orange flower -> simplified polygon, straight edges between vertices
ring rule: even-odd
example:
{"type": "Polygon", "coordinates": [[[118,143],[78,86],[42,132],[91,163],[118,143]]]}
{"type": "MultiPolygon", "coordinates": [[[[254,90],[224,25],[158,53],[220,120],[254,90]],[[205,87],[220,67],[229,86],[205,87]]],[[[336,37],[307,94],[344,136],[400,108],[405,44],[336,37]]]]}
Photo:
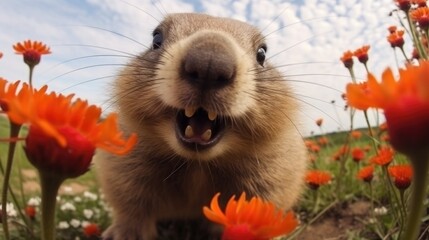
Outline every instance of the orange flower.
{"type": "Polygon", "coordinates": [[[366,82],[362,82],[364,83],[348,84],[347,87],[346,98],[349,106],[351,106],[361,110],[367,110],[371,105],[370,99],[368,99],[368,96],[370,96],[370,90],[368,87],[368,83],[366,82]]]}
{"type": "Polygon", "coordinates": [[[360,169],[357,175],[357,178],[363,181],[370,183],[372,181],[373,177],[374,167],[373,165],[369,165],[369,166],[364,167],[360,169]]]}
{"type": "Polygon", "coordinates": [[[26,216],[27,216],[31,219],[34,220],[36,215],[36,208],[33,206],[28,206],[25,208],[25,212],[26,216]]]}
{"type": "Polygon", "coordinates": [[[371,160],[372,163],[382,166],[386,166],[391,163],[392,159],[393,161],[394,151],[389,147],[384,147],[380,149],[379,150],[377,154],[377,155],[372,157],[371,160]]]}
{"type": "Polygon", "coordinates": [[[343,63],[345,67],[350,69],[351,68],[353,67],[353,61],[352,56],[353,58],[353,53],[349,50],[345,52],[344,52],[342,57],[340,59],[343,63]]]}
{"type": "Polygon", "coordinates": [[[24,59],[24,62],[31,68],[32,68],[40,62],[41,56],[42,55],[46,54],[50,54],[50,48],[41,42],[28,40],[22,43],[18,43],[13,46],[13,47],[17,54],[22,54],[24,59]]]}
{"type": "Polygon", "coordinates": [[[342,159],[340,158],[344,157],[347,152],[348,152],[349,148],[345,145],[344,145],[340,147],[336,153],[335,153],[333,157],[335,161],[342,159]]]}
{"type": "Polygon", "coordinates": [[[417,5],[418,8],[425,7],[427,6],[426,1],[427,0],[411,0],[411,3],[417,5]]]}
{"type": "Polygon", "coordinates": [[[20,83],[9,84],[4,80],[0,80],[0,103],[11,121],[18,125],[29,123],[30,125],[25,148],[28,158],[39,170],[43,169],[62,174],[66,177],[76,177],[87,171],[96,147],[121,155],[128,153],[136,142],[136,135],[132,134],[128,139],[124,139],[117,127],[117,114],[109,114],[104,121],[100,121],[101,109],[97,107],[79,99],[72,101],[73,95],[65,96],[54,93],[46,94],[47,86],[39,90],[31,89],[28,84],[23,84],[20,90],[16,90],[20,83]]]}
{"type": "Polygon", "coordinates": [[[18,94],[23,95],[27,95],[29,90],[28,86],[24,86],[18,93],[17,91],[20,81],[14,82],[16,83],[11,84],[6,80],[0,77],[0,109],[6,112],[8,108],[7,103],[10,100],[18,96],[16,95],[18,94]]]}
{"type": "Polygon", "coordinates": [[[388,42],[390,43],[392,48],[396,47],[401,48],[403,47],[404,43],[403,34],[404,36],[404,31],[402,30],[398,30],[398,31],[391,33],[387,38],[388,42]]]}
{"type": "Polygon", "coordinates": [[[284,214],[282,210],[277,209],[271,202],[265,202],[261,199],[257,197],[253,197],[250,201],[246,201],[246,195],[243,191],[237,202],[235,196],[231,197],[226,206],[225,212],[222,211],[219,206],[218,200],[220,193],[216,194],[211,201],[210,208],[206,207],[203,208],[203,213],[208,219],[225,227],[222,238],[224,240],[267,240],[278,236],[287,234],[293,231],[296,227],[298,223],[294,216],[293,212],[289,212],[284,214]]]}
{"type": "Polygon", "coordinates": [[[397,28],[397,27],[393,25],[394,26],[390,26],[389,25],[388,30],[390,34],[396,32],[397,28]]]}
{"type": "MultiPolygon", "coordinates": [[[[134,133],[126,142],[123,138],[117,127],[117,114],[110,114],[101,122],[99,122],[101,115],[101,109],[94,105],[90,105],[85,101],[79,99],[72,101],[73,95],[66,96],[52,92],[50,94],[46,94],[47,86],[45,86],[39,90],[31,90],[27,84],[24,84],[15,98],[11,96],[19,82],[9,86],[9,95],[2,99],[0,92],[0,99],[8,105],[8,109],[6,112],[11,120],[17,124],[30,123],[32,128],[39,128],[49,136],[54,137],[63,148],[67,143],[65,137],[60,134],[58,128],[64,127],[73,128],[88,139],[95,146],[117,154],[126,154],[132,147],[136,141],[136,137],[134,133]]],[[[0,80],[0,90],[2,82],[0,80]]]]}
{"type": "Polygon", "coordinates": [[[315,144],[313,144],[310,149],[311,152],[315,153],[319,153],[321,148],[320,147],[319,145],[315,144]]]}
{"type": "Polygon", "coordinates": [[[394,182],[395,186],[399,189],[406,189],[410,186],[412,177],[413,175],[413,171],[412,167],[408,164],[406,164],[402,165],[390,166],[388,170],[389,174],[394,178],[394,182]]]}
{"type": "Polygon", "coordinates": [[[328,138],[323,136],[324,137],[320,137],[318,140],[318,143],[323,146],[327,145],[329,143],[329,139],[328,138]]]}
{"type": "Polygon", "coordinates": [[[420,66],[407,65],[405,69],[400,69],[399,74],[399,80],[395,79],[392,70],[388,69],[383,72],[382,77],[382,81],[380,84],[371,73],[368,77],[367,93],[363,94],[355,84],[348,84],[347,88],[348,104],[359,109],[366,109],[362,107],[372,107],[384,109],[390,140],[395,149],[404,153],[413,153],[420,149],[424,149],[429,147],[429,128],[427,127],[429,124],[429,82],[427,76],[429,76],[429,62],[425,61],[420,61],[420,66]]]}
{"type": "Polygon", "coordinates": [[[385,122],[381,124],[380,123],[379,130],[383,132],[383,131],[387,131],[388,129],[387,123],[385,122]]]}
{"type": "Polygon", "coordinates": [[[89,223],[83,227],[83,232],[86,237],[98,237],[102,234],[101,233],[100,229],[97,224],[93,223],[89,223]]]}
{"type": "Polygon", "coordinates": [[[309,140],[305,140],[304,142],[306,147],[309,149],[311,149],[311,146],[317,143],[313,142],[315,141],[309,140]]]}
{"type": "Polygon", "coordinates": [[[346,145],[341,146],[338,150],[338,154],[343,155],[345,155],[349,150],[348,146],[346,145]]]}
{"type": "Polygon", "coordinates": [[[337,153],[335,153],[332,158],[333,158],[334,161],[339,161],[341,158],[343,156],[337,153]]]}
{"type": "Polygon", "coordinates": [[[381,140],[385,142],[390,142],[390,136],[387,134],[386,134],[382,136],[381,135],[380,140],[381,140]]]}
{"type": "Polygon", "coordinates": [[[356,139],[356,140],[361,138],[362,134],[362,132],[355,130],[351,132],[351,136],[355,139],[356,139]]]}
{"type": "Polygon", "coordinates": [[[395,0],[396,4],[400,10],[404,11],[405,12],[409,12],[407,11],[411,8],[411,4],[410,0],[395,0]]]}
{"type": "Polygon", "coordinates": [[[353,161],[358,162],[362,161],[365,157],[365,152],[360,148],[354,148],[352,151],[352,157],[353,161]]]}
{"type": "Polygon", "coordinates": [[[410,15],[413,20],[418,23],[418,24],[423,30],[427,30],[429,26],[429,8],[427,7],[422,7],[415,9],[410,12],[410,15]]]}
{"type": "Polygon", "coordinates": [[[368,51],[370,48],[370,46],[368,45],[364,45],[364,46],[354,51],[353,55],[356,56],[361,63],[366,64],[366,63],[368,60],[368,51]]]}
{"type": "Polygon", "coordinates": [[[323,123],[323,119],[321,118],[317,119],[316,122],[317,126],[319,126],[320,127],[323,123]]]}
{"type": "Polygon", "coordinates": [[[307,172],[306,177],[306,182],[312,189],[316,190],[322,185],[328,184],[331,181],[332,177],[330,173],[325,171],[317,170],[311,170],[307,172]]]}

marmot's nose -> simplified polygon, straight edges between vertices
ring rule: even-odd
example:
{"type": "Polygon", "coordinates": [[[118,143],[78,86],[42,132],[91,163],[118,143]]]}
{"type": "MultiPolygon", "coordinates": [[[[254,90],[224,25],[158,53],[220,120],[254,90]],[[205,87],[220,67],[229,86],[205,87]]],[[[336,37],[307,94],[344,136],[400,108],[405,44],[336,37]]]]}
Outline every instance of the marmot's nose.
{"type": "Polygon", "coordinates": [[[211,33],[203,35],[205,36],[194,39],[182,61],[181,77],[194,86],[205,90],[222,88],[232,83],[234,80],[236,72],[236,58],[229,39],[218,33],[211,33]]]}

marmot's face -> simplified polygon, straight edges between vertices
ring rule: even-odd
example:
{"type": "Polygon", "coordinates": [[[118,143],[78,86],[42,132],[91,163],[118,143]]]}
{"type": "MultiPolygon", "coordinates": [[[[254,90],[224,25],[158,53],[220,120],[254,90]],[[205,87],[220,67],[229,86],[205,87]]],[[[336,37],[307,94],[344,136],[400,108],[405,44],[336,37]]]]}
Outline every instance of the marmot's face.
{"type": "Polygon", "coordinates": [[[266,96],[276,94],[269,91],[261,93],[263,79],[279,80],[280,76],[272,69],[264,69],[266,47],[263,37],[254,27],[242,22],[196,14],[171,15],[154,30],[152,47],[138,59],[129,65],[125,79],[119,83],[128,87],[119,86],[119,95],[129,94],[126,100],[118,100],[122,111],[132,111],[132,117],[136,125],[144,125],[141,134],[147,134],[155,146],[163,146],[160,151],[169,151],[187,158],[206,160],[216,158],[227,152],[232,153],[239,149],[250,148],[248,143],[265,134],[271,127],[270,119],[265,116],[273,107],[268,107],[266,101],[276,100],[266,96]]]}

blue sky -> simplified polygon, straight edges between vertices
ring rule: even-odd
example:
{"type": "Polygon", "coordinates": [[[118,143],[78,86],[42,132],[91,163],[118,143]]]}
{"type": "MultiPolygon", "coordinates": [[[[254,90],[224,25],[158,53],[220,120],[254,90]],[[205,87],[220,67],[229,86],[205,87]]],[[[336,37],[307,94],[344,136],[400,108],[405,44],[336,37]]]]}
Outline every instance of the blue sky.
{"type": "MultiPolygon", "coordinates": [[[[349,80],[348,73],[339,60],[345,50],[358,48],[365,44],[371,44],[369,67],[375,74],[379,74],[388,66],[396,67],[394,54],[386,40],[388,25],[397,24],[397,18],[387,16],[394,9],[393,0],[308,0],[304,1],[264,0],[199,0],[170,1],[166,0],[56,0],[21,0],[17,1],[0,1],[0,28],[3,32],[0,36],[0,50],[4,55],[0,62],[0,76],[10,80],[27,79],[27,70],[20,57],[14,53],[11,47],[15,43],[26,39],[39,40],[49,45],[53,53],[43,57],[42,62],[35,70],[35,85],[40,86],[48,82],[51,90],[66,93],[75,93],[79,96],[100,105],[108,111],[112,111],[109,91],[110,85],[121,66],[126,63],[131,54],[138,54],[151,42],[150,33],[164,14],[175,12],[202,12],[218,16],[235,18],[257,26],[267,35],[269,48],[268,57],[275,65],[286,65],[281,70],[297,93],[298,98],[304,106],[301,112],[303,121],[298,124],[303,135],[308,135],[311,131],[320,132],[313,121],[320,117],[325,119],[324,131],[332,131],[339,128],[346,129],[349,125],[348,116],[343,110],[344,103],[340,96],[349,80]]],[[[359,78],[364,79],[365,74],[363,66],[356,64],[355,70],[359,78]]],[[[364,126],[362,119],[357,119],[357,126],[364,126]]],[[[398,54],[399,62],[403,61],[398,54]]]]}

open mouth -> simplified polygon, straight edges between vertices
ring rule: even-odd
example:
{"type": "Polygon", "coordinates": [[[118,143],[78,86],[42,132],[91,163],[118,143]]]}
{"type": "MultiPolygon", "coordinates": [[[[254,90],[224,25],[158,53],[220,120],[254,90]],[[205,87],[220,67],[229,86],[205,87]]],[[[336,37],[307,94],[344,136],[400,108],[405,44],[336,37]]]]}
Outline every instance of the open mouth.
{"type": "Polygon", "coordinates": [[[217,114],[213,112],[208,112],[202,108],[194,109],[196,108],[187,108],[187,109],[179,111],[176,118],[176,135],[179,141],[186,147],[194,151],[206,149],[215,145],[220,139],[223,134],[223,130],[225,129],[225,126],[217,114]]]}

